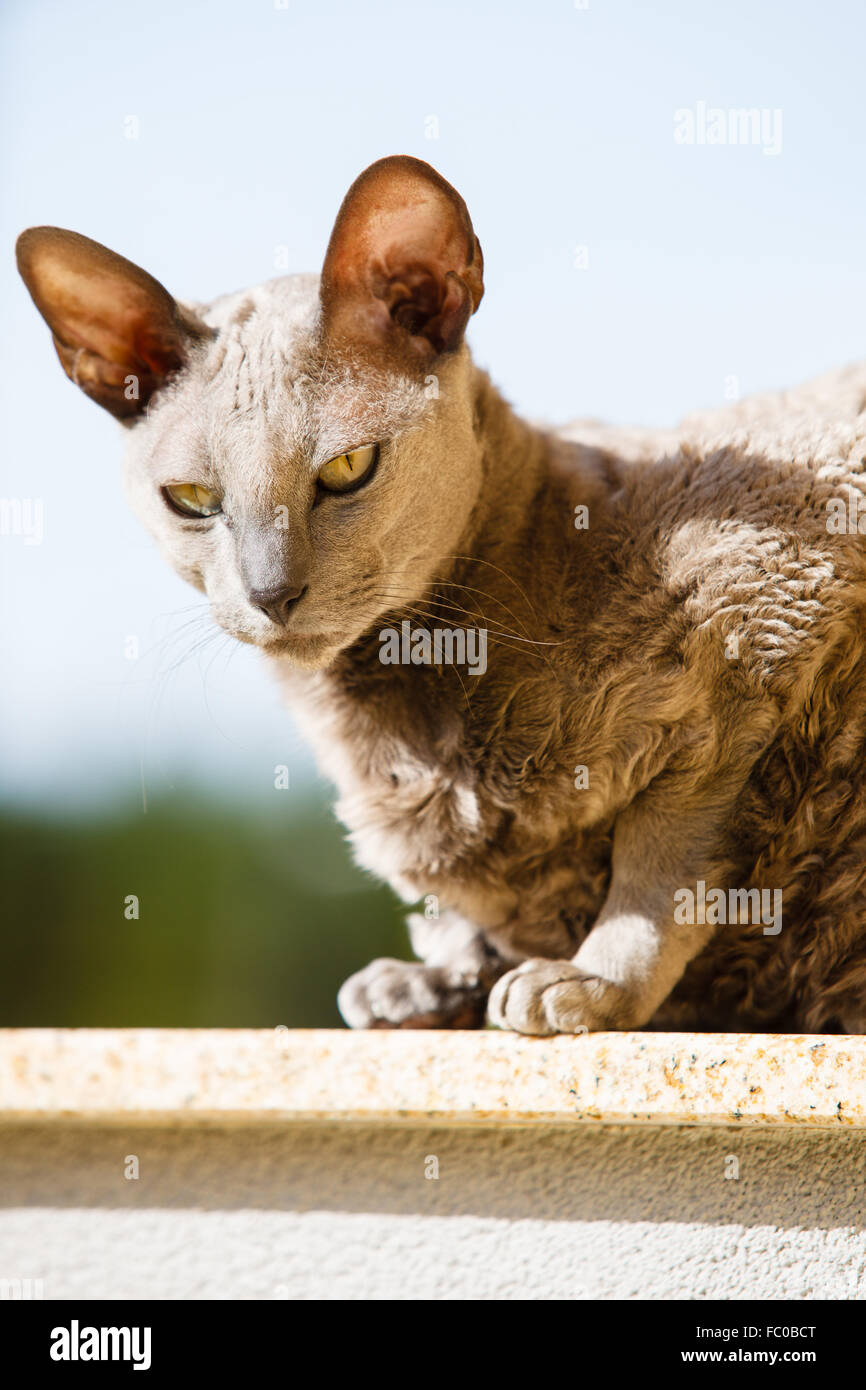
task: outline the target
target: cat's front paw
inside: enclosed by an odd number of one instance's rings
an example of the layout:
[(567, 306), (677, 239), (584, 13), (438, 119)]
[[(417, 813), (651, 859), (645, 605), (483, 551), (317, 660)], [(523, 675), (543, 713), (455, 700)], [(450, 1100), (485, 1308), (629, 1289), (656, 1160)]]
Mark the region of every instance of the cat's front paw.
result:
[(488, 1008), (489, 1020), (498, 1027), (532, 1035), (573, 1034), (627, 1026), (617, 1020), (623, 1016), (624, 995), (619, 987), (581, 970), (571, 962), (545, 959), (529, 959), (500, 978), (491, 991)]
[(482, 1027), (485, 1017), (486, 991), (474, 982), (455, 977), (453, 972), (419, 963), (384, 958), (376, 960), (347, 980), (338, 992), (337, 1003), (343, 1019), (351, 1028), (439, 1028), (462, 1029)]

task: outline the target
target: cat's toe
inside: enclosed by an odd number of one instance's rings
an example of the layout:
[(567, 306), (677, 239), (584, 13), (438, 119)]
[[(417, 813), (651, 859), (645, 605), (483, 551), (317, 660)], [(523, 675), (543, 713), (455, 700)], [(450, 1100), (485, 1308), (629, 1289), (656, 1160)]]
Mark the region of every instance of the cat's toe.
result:
[(397, 1026), (413, 1011), (414, 997), (419, 993), (418, 984), (413, 991), (410, 974), (411, 964), (394, 959), (383, 958), (374, 961), (344, 982), (337, 996), (338, 1008), (346, 1023), (353, 1028), (368, 1028), (383, 1024)]
[(348, 979), (339, 990), (337, 1001), (339, 1010), (346, 1023), (353, 1028), (477, 1028), (484, 1022), (485, 998), (476, 991), (451, 983), (444, 971), (430, 968), (418, 963), (384, 958), (375, 961)]
[(498, 1027), (527, 1034), (544, 1036), (560, 1033), (582, 1033), (607, 1025), (602, 1021), (599, 1008), (600, 998), (610, 987), (604, 982), (583, 972), (571, 962), (531, 958), (500, 978), (491, 992), (488, 1008), (489, 1020)]

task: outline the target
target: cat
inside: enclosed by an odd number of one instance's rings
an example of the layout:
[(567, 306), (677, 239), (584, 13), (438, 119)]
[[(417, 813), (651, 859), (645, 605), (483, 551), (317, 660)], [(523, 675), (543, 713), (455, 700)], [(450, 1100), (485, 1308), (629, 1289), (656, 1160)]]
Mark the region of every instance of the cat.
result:
[[(484, 293), (482, 252), (463, 199), (429, 164), (398, 155), (375, 162), (353, 183), (337, 215), (320, 276), (293, 275), (201, 305), (179, 303), (152, 276), (94, 241), (53, 227), (30, 228), (18, 241), (18, 265), (69, 377), (127, 429), (126, 476), (131, 503), (177, 573), (207, 595), (216, 623), (265, 655), (330, 779), (358, 861), (417, 906), (408, 923), (416, 961), (376, 960), (342, 985), (337, 1004), (350, 1027), (475, 1027), (492, 1024), (530, 1034), (669, 1027), (863, 1032), (866, 1021), (866, 529), (866, 368), (851, 367), (797, 390), (690, 417), (674, 431), (617, 430), (588, 421), (554, 433), (520, 420), (469, 355), (464, 332)], [(483, 632), (484, 656), (471, 671), (446, 644)]]

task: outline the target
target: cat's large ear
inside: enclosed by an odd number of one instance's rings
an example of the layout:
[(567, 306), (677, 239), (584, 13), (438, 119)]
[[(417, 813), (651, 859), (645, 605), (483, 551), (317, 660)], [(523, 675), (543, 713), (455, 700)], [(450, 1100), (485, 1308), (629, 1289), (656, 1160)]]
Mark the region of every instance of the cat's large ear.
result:
[(477, 309), (483, 294), (483, 257), (463, 199), (429, 164), (409, 156), (392, 156), (372, 164), (353, 183), (340, 208), (325, 257), (321, 281), (322, 324), (328, 337), (383, 348), (405, 359), (422, 362), (459, 346), (470, 315)]
[(37, 308), (51, 329), (56, 350), (67, 375), (91, 398), (122, 420), (142, 413), (153, 394), (184, 364), (193, 341), (211, 331), (176, 303), (167, 290), (145, 271), (100, 244), (73, 232), (51, 227), (35, 227), (21, 233), (16, 246), (18, 267)]

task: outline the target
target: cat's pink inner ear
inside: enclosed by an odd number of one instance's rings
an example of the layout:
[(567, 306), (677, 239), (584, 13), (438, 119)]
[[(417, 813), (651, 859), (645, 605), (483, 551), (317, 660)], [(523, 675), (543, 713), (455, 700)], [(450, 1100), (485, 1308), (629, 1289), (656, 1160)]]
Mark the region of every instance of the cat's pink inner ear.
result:
[(89, 396), (121, 419), (139, 413), (171, 373), (182, 367), (194, 327), (162, 285), (142, 269), (98, 243), (70, 231), (43, 226), (23, 232), (17, 243), (18, 267), (36, 305), (49, 326), (64, 370)]
[(333, 229), (322, 272), (321, 297), (324, 330), (331, 336), (392, 347), (423, 357), (452, 350), (460, 344), (469, 317), (477, 309), (483, 294), (483, 257), (463, 199), (430, 165), (405, 155), (380, 160), (362, 173), (347, 193)]

